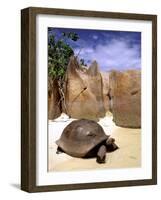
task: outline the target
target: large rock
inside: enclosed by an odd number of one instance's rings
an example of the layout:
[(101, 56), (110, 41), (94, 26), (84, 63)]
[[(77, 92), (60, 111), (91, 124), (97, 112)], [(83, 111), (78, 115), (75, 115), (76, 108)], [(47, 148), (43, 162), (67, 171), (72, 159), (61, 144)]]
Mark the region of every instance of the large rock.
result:
[(103, 100), (105, 111), (107, 112), (111, 110), (110, 105), (109, 92), (110, 88), (109, 81), (109, 72), (101, 72), (103, 87)]
[(126, 127), (136, 128), (140, 128), (141, 126), (141, 71), (139, 70), (130, 70), (122, 72), (116, 71), (114, 71), (110, 73), (110, 94), (112, 106), (113, 119), (116, 124), (116, 125)]
[(51, 80), (49, 77), (48, 79), (48, 119), (52, 120), (53, 119), (58, 118), (56, 117), (60, 116), (61, 112), (60, 96), (58, 88), (58, 85), (56, 80)]
[(91, 119), (98, 120), (99, 117), (101, 117), (105, 116), (105, 111), (103, 103), (103, 89), (102, 78), (98, 68), (97, 62), (93, 62), (91, 66), (87, 69), (81, 67), (78, 63), (76, 58), (75, 57), (71, 57), (69, 64), (67, 68), (66, 79), (65, 99), (67, 111), (67, 114), (74, 118), (80, 119), (81, 118)]

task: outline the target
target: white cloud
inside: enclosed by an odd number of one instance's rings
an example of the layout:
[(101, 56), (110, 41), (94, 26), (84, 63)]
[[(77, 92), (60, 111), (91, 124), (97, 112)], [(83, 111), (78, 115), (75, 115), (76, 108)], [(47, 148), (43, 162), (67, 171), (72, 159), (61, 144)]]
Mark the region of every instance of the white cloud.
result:
[(100, 44), (95, 47), (96, 48), (91, 47), (85, 48), (80, 52), (80, 57), (85, 59), (86, 60), (96, 60), (99, 64), (101, 68), (101, 69), (106, 70), (115, 69), (122, 70), (135, 68), (140, 68), (141, 62), (140, 56), (139, 53), (139, 47), (138, 45), (134, 45), (130, 46), (129, 45), (128, 41), (124, 40), (118, 40), (114, 39), (109, 42), (111, 43), (105, 42), (105, 44)]
[(98, 38), (98, 36), (96, 35), (91, 36), (93, 37), (93, 39), (97, 40)]

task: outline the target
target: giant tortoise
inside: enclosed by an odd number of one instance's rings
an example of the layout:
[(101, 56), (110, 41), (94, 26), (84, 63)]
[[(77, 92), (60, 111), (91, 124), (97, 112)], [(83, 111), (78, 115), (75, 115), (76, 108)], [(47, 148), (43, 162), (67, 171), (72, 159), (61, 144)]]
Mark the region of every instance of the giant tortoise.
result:
[(76, 120), (72, 122), (68, 125), (66, 127), (63, 131), (61, 136), (59, 140), (55, 141), (58, 146), (56, 154), (57, 153), (58, 154), (62, 152), (64, 152), (69, 155), (74, 157), (83, 158), (96, 157), (97, 159), (96, 161), (99, 163), (105, 163), (106, 156), (106, 152), (110, 152), (115, 150), (119, 147), (114, 143), (115, 139), (110, 137), (109, 135), (106, 135), (102, 127), (96, 122), (92, 120), (84, 119), (79, 119), (81, 120)]

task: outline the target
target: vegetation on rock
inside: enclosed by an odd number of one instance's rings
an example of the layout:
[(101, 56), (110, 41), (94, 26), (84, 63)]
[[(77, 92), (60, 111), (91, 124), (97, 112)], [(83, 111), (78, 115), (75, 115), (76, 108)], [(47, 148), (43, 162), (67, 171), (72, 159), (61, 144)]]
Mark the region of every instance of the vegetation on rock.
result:
[[(60, 98), (59, 104), (61, 108), (61, 110), (63, 106), (66, 112), (67, 112), (65, 103), (64, 86), (65, 79), (65, 75), (70, 57), (75, 54), (72, 48), (68, 43), (69, 40), (71, 40), (75, 42), (79, 39), (79, 37), (77, 33), (69, 32), (70, 33), (62, 32), (62, 33), (60, 38), (58, 40), (55, 34), (51, 32), (49, 35), (48, 40), (48, 85), (48, 90), (50, 94), (53, 91), (54, 87), (53, 83), (56, 81), (57, 81), (58, 89), (59, 90)], [(49, 31), (50, 33), (50, 28)]]
[(62, 35), (62, 37), (60, 39), (56, 40), (56, 36), (53, 34), (50, 35), (48, 41), (48, 75), (53, 79), (62, 80), (64, 77), (66, 71), (70, 56), (74, 55), (73, 49), (71, 47), (67, 42), (69, 40), (77, 41), (79, 38), (79, 36), (75, 33), (70, 32), (68, 33), (63, 32)]

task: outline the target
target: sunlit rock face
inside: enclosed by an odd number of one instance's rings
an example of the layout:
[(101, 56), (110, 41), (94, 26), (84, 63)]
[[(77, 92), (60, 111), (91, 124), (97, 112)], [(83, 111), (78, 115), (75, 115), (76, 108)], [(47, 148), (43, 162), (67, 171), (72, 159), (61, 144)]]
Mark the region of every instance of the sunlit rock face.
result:
[(139, 70), (129, 70), (127, 71), (122, 72), (116, 71), (114, 71), (110, 73), (110, 81), (109, 79), (110, 85), (110, 89), (109, 93), (110, 93), (113, 117), (114, 122), (119, 126), (135, 128), (140, 128), (141, 126), (141, 71)]
[(67, 114), (71, 116), (73, 118), (78, 118), (76, 119), (84, 118), (89, 119), (98, 120), (98, 118), (105, 116), (105, 112), (103, 100), (103, 88), (102, 77), (99, 71), (98, 65), (97, 64), (95, 60), (88, 69), (80, 66), (77, 61), (76, 57), (71, 57), (67, 70), (66, 79), (65, 99), (67, 110)]
[(58, 89), (57, 81), (54, 81), (49, 78), (48, 79), (48, 119), (51, 120), (57, 118), (59, 115), (60, 117), (61, 112), (60, 105), (60, 97)]
[(104, 108), (106, 112), (111, 111), (111, 107), (110, 103), (111, 103), (109, 95), (110, 86), (109, 83), (109, 77), (110, 73), (108, 72), (101, 72), (103, 87), (103, 100)]

